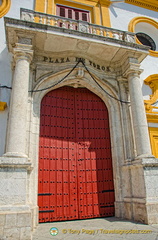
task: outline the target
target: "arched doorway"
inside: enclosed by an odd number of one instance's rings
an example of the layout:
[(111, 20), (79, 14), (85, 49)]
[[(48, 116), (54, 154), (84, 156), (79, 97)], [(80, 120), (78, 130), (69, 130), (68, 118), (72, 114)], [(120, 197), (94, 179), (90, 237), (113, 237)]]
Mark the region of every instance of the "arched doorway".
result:
[(46, 94), (42, 100), (41, 104), (40, 127), (39, 160), (39, 182), (38, 186), (39, 190), (38, 198), (39, 212), (39, 222), (47, 222), (67, 220), (92, 218), (99, 217), (106, 217), (114, 215), (114, 191), (112, 167), (110, 136), (108, 111), (103, 101), (97, 96), (86, 88), (61, 87)]

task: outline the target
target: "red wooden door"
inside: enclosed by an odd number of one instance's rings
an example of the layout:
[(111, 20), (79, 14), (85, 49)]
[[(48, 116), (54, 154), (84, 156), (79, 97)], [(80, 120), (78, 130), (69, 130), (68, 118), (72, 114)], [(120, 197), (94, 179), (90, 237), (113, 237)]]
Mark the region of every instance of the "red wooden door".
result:
[(40, 130), (39, 159), (39, 192), (38, 196), (39, 214), (39, 222), (48, 222), (65, 220), (80, 219), (99, 217), (114, 216), (114, 193), (111, 152), (109, 126), (108, 111), (105, 105), (101, 99), (87, 89), (81, 88), (76, 89), (69, 87), (63, 87), (49, 92), (43, 99), (41, 105)]

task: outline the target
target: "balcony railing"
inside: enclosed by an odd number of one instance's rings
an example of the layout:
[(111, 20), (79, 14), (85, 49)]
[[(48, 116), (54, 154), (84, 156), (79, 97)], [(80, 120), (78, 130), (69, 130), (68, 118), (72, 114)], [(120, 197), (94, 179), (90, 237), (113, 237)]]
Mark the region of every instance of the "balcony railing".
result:
[(43, 24), (56, 27), (60, 27), (64, 29), (67, 29), (95, 35), (98, 35), (107, 38), (117, 39), (122, 41), (134, 43), (136, 42), (135, 35), (134, 33), (119, 30), (102, 26), (85, 22), (84, 21), (76, 20), (71, 19), (57, 16), (43, 13), (37, 12), (30, 10), (25, 9), (21, 9), (21, 20), (33, 22), (41, 24)]

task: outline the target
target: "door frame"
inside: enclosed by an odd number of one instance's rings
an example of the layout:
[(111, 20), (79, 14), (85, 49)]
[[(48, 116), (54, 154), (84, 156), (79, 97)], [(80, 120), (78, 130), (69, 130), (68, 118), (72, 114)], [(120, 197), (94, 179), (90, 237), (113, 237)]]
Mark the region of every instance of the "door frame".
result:
[(117, 93), (116, 89), (111, 86), (113, 85), (105, 84), (101, 79), (96, 76), (95, 77), (100, 85), (101, 85), (102, 89), (96, 84), (94, 82), (87, 72), (85, 72), (83, 77), (76, 78), (76, 75), (67, 78), (62, 82), (59, 81), (71, 70), (67, 69), (57, 73), (48, 75), (42, 78), (39, 83), (36, 84), (35, 90), (46, 88), (52, 85), (56, 84), (55, 87), (50, 88), (44, 91), (35, 92), (30, 96), (29, 107), (29, 118), (28, 124), (29, 128), (28, 135), (28, 143), (29, 141), (28, 152), (29, 158), (31, 158), (33, 163), (33, 170), (30, 175), (30, 183), (29, 188), (30, 190), (29, 195), (30, 193), (29, 199), (32, 204), (33, 218), (33, 225), (37, 226), (38, 218), (38, 207), (37, 203), (38, 185), (38, 161), (39, 139), (40, 113), (40, 107), (42, 98), (50, 91), (58, 88), (64, 86), (72, 86), (77, 87), (77, 84), (80, 84), (80, 86), (85, 87), (95, 94), (100, 97), (108, 108), (109, 116), (109, 121), (111, 141), (112, 163), (113, 169), (113, 173), (115, 196), (115, 216), (123, 217), (122, 207), (123, 201), (123, 194), (120, 190), (123, 184), (122, 177), (120, 173), (120, 166), (124, 165), (125, 153), (124, 131), (125, 125), (123, 129), (124, 123), (122, 119), (122, 107), (121, 103), (109, 97), (105, 93), (103, 89), (109, 93), (114, 97), (117, 98)]

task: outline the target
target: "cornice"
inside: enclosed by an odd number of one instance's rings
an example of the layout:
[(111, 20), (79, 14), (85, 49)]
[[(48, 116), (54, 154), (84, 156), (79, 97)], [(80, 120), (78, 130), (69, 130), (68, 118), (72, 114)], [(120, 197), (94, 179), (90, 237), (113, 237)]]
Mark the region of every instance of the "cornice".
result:
[(109, 0), (99, 0), (98, 2), (103, 6), (109, 7), (110, 6), (112, 2)]
[(138, 6), (139, 7), (145, 8), (150, 10), (157, 11), (158, 11), (158, 1), (156, 0), (125, 0), (126, 3)]

